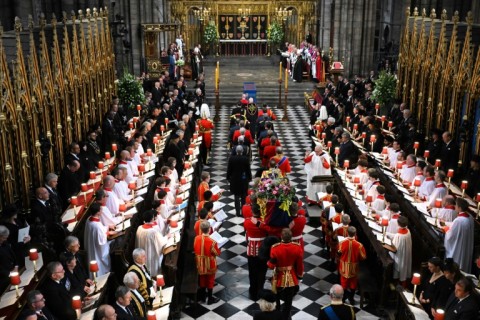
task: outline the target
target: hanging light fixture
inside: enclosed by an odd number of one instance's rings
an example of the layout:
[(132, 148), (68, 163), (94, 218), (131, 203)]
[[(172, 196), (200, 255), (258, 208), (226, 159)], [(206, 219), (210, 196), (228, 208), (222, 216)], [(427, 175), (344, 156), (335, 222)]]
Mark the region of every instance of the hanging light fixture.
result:
[(282, 8), (283, 7), (278, 7), (277, 9), (276, 7), (275, 13), (278, 19), (280, 19), (284, 21), (286, 20), (292, 15), (293, 11), (293, 10), (286, 8), (288, 7)]
[(207, 20), (209, 17), (211, 13), (211, 9), (206, 2), (207, 1), (204, 1), (201, 7), (196, 9), (194, 9), (193, 13), (200, 21)]

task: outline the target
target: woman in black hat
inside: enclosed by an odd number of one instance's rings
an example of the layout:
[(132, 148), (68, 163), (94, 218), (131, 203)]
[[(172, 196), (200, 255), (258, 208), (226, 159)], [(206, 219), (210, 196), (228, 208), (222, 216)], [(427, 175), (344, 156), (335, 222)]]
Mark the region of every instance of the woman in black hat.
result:
[(31, 239), (30, 234), (24, 237), (20, 243), (18, 239), (19, 230), (28, 226), (25, 220), (18, 218), (18, 209), (14, 205), (10, 205), (5, 208), (1, 216), (2, 220), (0, 224), (4, 225), (9, 231), (9, 237), (7, 241), (9, 242), (14, 253), (19, 267), (24, 267), (25, 256), (27, 255), (27, 246)]
[(285, 319), (281, 311), (276, 309), (276, 295), (270, 290), (265, 289), (261, 291), (260, 290), (258, 303), (261, 311), (256, 313), (253, 318), (255, 320), (280, 320)]

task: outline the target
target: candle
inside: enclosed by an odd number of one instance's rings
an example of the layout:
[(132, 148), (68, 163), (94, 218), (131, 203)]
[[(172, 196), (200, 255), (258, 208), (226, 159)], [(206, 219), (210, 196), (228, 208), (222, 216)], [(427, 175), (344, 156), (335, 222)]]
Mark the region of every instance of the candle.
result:
[(90, 263), (89, 268), (90, 272), (98, 272), (99, 268), (96, 260), (94, 260), (90, 261)]
[(185, 169), (189, 169), (190, 167), (190, 163), (189, 162), (185, 162), (184, 167)]
[(71, 304), (73, 309), (76, 310), (80, 310), (82, 306), (82, 304), (81, 297), (77, 295), (78, 296), (73, 296), (72, 299), (72, 304)]
[(141, 105), (137, 105), (136, 107), (137, 111), (141, 111), (142, 110), (142, 106)]
[(136, 183), (135, 181), (131, 181), (130, 183), (129, 181), (128, 188), (131, 190), (135, 190), (136, 188)]
[(177, 228), (178, 226), (178, 221), (176, 220), (170, 220), (170, 227), (173, 228)]
[(353, 178), (353, 183), (355, 184), (359, 184), (360, 182), (360, 177), (356, 176)]
[(89, 178), (93, 180), (94, 179), (96, 178), (96, 173), (93, 171), (91, 171), (89, 175)]
[(189, 146), (189, 148), (195, 149), (193, 148), (195, 148), (195, 144), (193, 143), (192, 142)]
[(444, 320), (445, 316), (445, 311), (442, 309), (436, 309), (435, 312), (434, 320)]
[(356, 132), (358, 129), (358, 124), (355, 123), (353, 126), (353, 128)]
[(367, 134), (365, 133), (367, 132), (362, 132), (362, 135), (361, 135), (363, 139), (365, 139)]
[(349, 160), (344, 160), (344, 168), (347, 169), (349, 168)]
[(148, 311), (147, 314), (147, 320), (156, 320), (156, 315), (155, 311)]
[(447, 173), (447, 177), (452, 178), (454, 175), (454, 170), (453, 169), (449, 169)]
[(371, 135), (370, 138), (370, 142), (374, 143), (376, 140), (376, 136), (375, 135)]
[(78, 198), (76, 196), (72, 196), (70, 199), (70, 203), (75, 206), (78, 205)]
[(34, 261), (38, 260), (39, 257), (37, 249), (34, 248), (29, 250), (29, 259), (30, 261)]
[(414, 285), (420, 285), (421, 281), (421, 275), (418, 273), (414, 273), (412, 279), (411, 283)]
[(112, 151), (117, 151), (117, 144), (112, 144)]
[(442, 199), (440, 198), (436, 198), (434, 204), (435, 208), (441, 208), (442, 206)]
[(435, 167), (440, 167), (441, 165), (441, 160), (440, 159), (436, 159), (435, 162)]
[(389, 121), (388, 123), (388, 127), (391, 128), (393, 127), (393, 121)]
[(414, 149), (418, 149), (419, 147), (419, 142), (414, 142)]
[(105, 159), (108, 160), (111, 158), (110, 152), (105, 152)]
[(141, 172), (145, 172), (145, 165), (143, 164), (139, 164), (138, 167), (138, 171)]
[(382, 154), (388, 154), (388, 147), (383, 147), (382, 150)]
[(430, 151), (429, 150), (425, 150), (424, 153), (424, 158), (428, 158), (430, 155)]
[(334, 154), (339, 155), (340, 153), (340, 148), (339, 147), (335, 147)]
[(11, 272), (9, 276), (10, 276), (10, 284), (13, 285), (19, 285), (21, 283), (21, 279), (19, 273), (17, 272)]
[(190, 148), (188, 150), (188, 154), (191, 155), (193, 155), (194, 151), (194, 149)]
[(88, 187), (86, 183), (82, 183), (81, 186), (81, 191), (84, 192), (88, 191)]
[(125, 212), (126, 210), (126, 204), (124, 203), (120, 204), (119, 205), (119, 211), (121, 212)]
[(195, 131), (199, 131), (199, 126), (197, 125), (195, 125)]
[(398, 161), (397, 164), (397, 169), (401, 170), (403, 167), (403, 163), (404, 165), (403, 161)]
[(387, 227), (389, 224), (389, 220), (386, 218), (382, 218), (381, 220), (381, 224), (383, 227)]
[(384, 115), (381, 116), (381, 120), (383, 123), (386, 119), (386, 116)]
[(198, 134), (196, 133), (193, 134), (193, 138), (195, 141), (198, 137)]
[(139, 119), (137, 118), (139, 117), (133, 117), (133, 122), (136, 123), (137, 123)]
[(279, 81), (283, 80), (282, 79), (282, 61), (280, 61), (279, 66)]
[(156, 282), (156, 283), (158, 287), (162, 287), (165, 286), (164, 276), (162, 275), (157, 275)]
[(180, 181), (181, 184), (184, 185), (187, 183), (186, 178), (181, 178)]
[(321, 135), (322, 139), (325, 139), (326, 137), (326, 133), (324, 132), (323, 131)]
[(351, 119), (350, 116), (347, 116), (346, 119), (347, 124), (349, 124)]
[(163, 125), (160, 126), (160, 131), (163, 132), (164, 132), (165, 128), (165, 126)]
[(158, 144), (158, 137), (154, 136), (156, 137), (153, 137), (153, 142), (154, 144)]
[(178, 205), (182, 204), (183, 200), (181, 197), (177, 197), (176, 200), (176, 204)]
[(464, 180), (461, 182), (461, 188), (462, 190), (466, 190), (468, 187), (468, 181)]
[(104, 162), (103, 161), (99, 161), (97, 165), (98, 167), (98, 169), (103, 169), (104, 167)]
[(129, 129), (133, 129), (134, 128), (134, 124), (131, 122), (129, 122), (128, 125)]
[(165, 117), (167, 118), (164, 118), (165, 125), (168, 125), (169, 121), (169, 118)]
[(318, 124), (316, 125), (315, 126), (315, 130), (320, 131), (320, 125)]
[(479, 202), (480, 202), (480, 193), (477, 193), (476, 197), (476, 201)]
[(147, 151), (147, 156), (150, 157), (153, 155), (152, 150), (153, 149), (148, 148)]
[(330, 148), (332, 147), (332, 141), (327, 141), (327, 147)]
[(285, 69), (285, 90), (289, 89), (288, 88), (288, 75), (289, 77), (288, 72), (288, 71), (289, 70)]
[(417, 178), (414, 179), (414, 186), (416, 187), (420, 187), (421, 185), (421, 179), (417, 177)]
[(380, 109), (380, 106), (377, 102), (375, 105), (375, 109), (378, 110)]

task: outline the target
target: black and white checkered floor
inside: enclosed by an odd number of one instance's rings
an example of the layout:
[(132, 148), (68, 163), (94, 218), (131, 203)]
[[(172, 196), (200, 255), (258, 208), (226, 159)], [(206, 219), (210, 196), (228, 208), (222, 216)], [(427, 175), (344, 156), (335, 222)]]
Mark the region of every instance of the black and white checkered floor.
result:
[[(257, 303), (249, 299), (248, 291), (249, 285), (245, 235), (243, 227), (243, 218), (235, 216), (234, 199), (229, 190), (228, 182), (225, 178), (228, 160), (228, 152), (226, 146), (228, 135), (230, 106), (221, 106), (220, 122), (215, 125), (211, 165), (204, 168), (211, 173), (211, 186), (217, 185), (226, 190), (220, 201), (226, 204), (224, 211), (231, 217), (223, 223), (220, 234), (230, 240), (222, 249), (222, 253), (217, 260), (219, 267), (216, 276), (216, 284), (213, 294), (221, 299), (218, 303), (212, 305), (202, 304), (186, 308), (182, 314), (182, 319), (206, 319), (210, 320), (221, 319), (251, 319), (253, 315), (259, 308)], [(338, 283), (338, 275), (335, 269), (326, 259), (327, 253), (322, 248), (319, 240), (321, 232), (317, 221), (311, 221), (305, 228), (304, 232), (305, 250), (304, 260), (305, 266), (305, 275), (301, 284), (299, 293), (294, 297), (292, 318), (304, 320), (317, 318), (319, 310), (323, 305), (331, 303), (327, 293), (333, 283)], [(296, 186), (300, 198), (304, 200), (306, 188), (306, 176), (303, 170), (303, 160), (305, 151), (310, 145), (307, 128), (309, 121), (309, 116), (303, 106), (289, 106), (288, 114), (289, 122), (282, 122), (283, 111), (274, 110), (277, 115), (278, 119), (275, 123), (275, 128), (284, 147), (284, 152), (289, 158), (292, 168), (292, 172), (289, 176), (292, 184)], [(373, 320), (379, 317), (358, 308), (360, 296), (356, 295), (356, 313), (357, 319)], [(259, 168), (259, 162), (257, 158), (252, 165), (252, 174)], [(266, 289), (270, 284), (265, 283)]]

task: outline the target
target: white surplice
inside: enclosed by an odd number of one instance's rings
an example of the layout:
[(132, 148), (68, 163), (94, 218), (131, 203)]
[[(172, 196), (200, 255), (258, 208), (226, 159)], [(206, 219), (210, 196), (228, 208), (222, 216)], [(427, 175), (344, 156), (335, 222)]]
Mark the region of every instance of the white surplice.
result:
[(115, 214), (119, 212), (119, 208), (120, 204), (124, 204), (125, 203), (123, 200), (119, 199), (115, 192), (112, 191), (112, 190), (104, 188), (105, 192), (108, 195), (106, 203), (106, 207), (110, 210), (111, 213)]
[(136, 234), (135, 247), (144, 249), (146, 253), (147, 258), (146, 265), (152, 275), (162, 274), (161, 266), (163, 258), (163, 249), (167, 241), (167, 237), (162, 236), (160, 229), (157, 225), (146, 224), (138, 227)]
[(427, 205), (431, 207), (432, 209), (435, 205), (435, 201), (437, 198), (442, 199), (447, 194), (447, 190), (445, 185), (441, 184), (439, 184), (435, 186), (431, 194), (430, 195), (427, 199)]
[(403, 183), (407, 183), (411, 184), (416, 175), (416, 170), (415, 165), (407, 166), (408, 165), (403, 165), (400, 177)]
[(428, 199), (428, 198), (431, 194), (435, 188), (436, 183), (435, 182), (433, 177), (427, 177), (429, 178), (425, 178), (418, 190), (418, 196), (422, 199)]
[(389, 252), (394, 262), (393, 278), (402, 281), (404, 281), (411, 277), (412, 269), (412, 243), (410, 231), (407, 229), (407, 234), (397, 233), (393, 236), (392, 243), (397, 250), (395, 253)]
[[(330, 157), (325, 151), (319, 156), (313, 151), (310, 155), (305, 158), (305, 171), (307, 174), (307, 198), (311, 201), (318, 202), (317, 195), (318, 192), (326, 192), (326, 184), (322, 183), (312, 183), (311, 179), (316, 176), (331, 175)], [(325, 166), (328, 166), (328, 168), (323, 167), (325, 162)]]
[(446, 251), (446, 258), (453, 258), (454, 261), (458, 263), (461, 269), (467, 273), (471, 273), (471, 269), (474, 240), (474, 222), (472, 217), (469, 214), (461, 213), (453, 220), (453, 223), (445, 236), (444, 244)]
[(84, 230), (84, 237), (85, 249), (88, 255), (88, 261), (96, 260), (100, 271), (97, 272), (97, 276), (100, 276), (110, 272), (111, 267), (110, 252), (109, 242), (107, 238), (107, 234), (108, 228), (103, 225), (99, 219), (89, 218), (86, 222)]
[(110, 210), (106, 206), (102, 206), (101, 208), (102, 212), (100, 219), (103, 225), (107, 227), (108, 227), (111, 225), (116, 225), (123, 221), (121, 217), (114, 217), (114, 216)]

